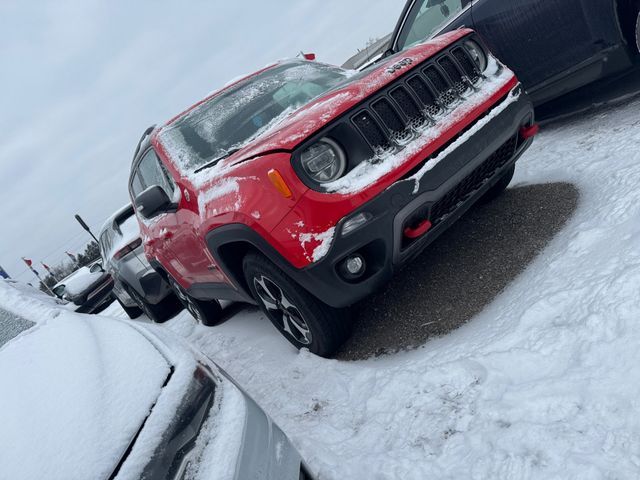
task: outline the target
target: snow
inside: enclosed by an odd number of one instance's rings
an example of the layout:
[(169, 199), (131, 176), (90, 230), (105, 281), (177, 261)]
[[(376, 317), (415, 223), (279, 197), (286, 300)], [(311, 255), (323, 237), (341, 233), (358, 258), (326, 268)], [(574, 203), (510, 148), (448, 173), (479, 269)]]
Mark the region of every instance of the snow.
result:
[(307, 250), (306, 245), (310, 243), (313, 245), (313, 250), (310, 256), (310, 259), (315, 262), (321, 260), (329, 251), (335, 232), (335, 227), (332, 227), (323, 232), (317, 233), (300, 233), (298, 238), (302, 247), (305, 251)]
[(121, 233), (115, 232), (116, 238), (111, 247), (107, 257), (113, 257), (114, 254), (140, 237), (140, 228), (136, 216), (132, 215), (126, 219), (119, 225)]
[(70, 297), (74, 297), (80, 295), (85, 292), (98, 282), (105, 274), (100, 271), (91, 273), (88, 267), (82, 267), (61, 282), (65, 287), (65, 291)]
[[(199, 327), (185, 312), (156, 329), (185, 337), (229, 372), (286, 432), (320, 480), (355, 479), (375, 480), (441, 478), (568, 479), (637, 478), (640, 474), (640, 339), (640, 148), (640, 98), (545, 128), (519, 162), (514, 185), (571, 182), (581, 190), (581, 200), (573, 217), (520, 276), (468, 323), (445, 336), (431, 339), (418, 349), (355, 362), (321, 359), (305, 351), (297, 352), (257, 310), (248, 307), (216, 328)], [(14, 437), (4, 433), (16, 425), (6, 416), (7, 388), (1, 388), (0, 419), (4, 434), (0, 437), (0, 477), (16, 478), (11, 469), (31, 451), (25, 435), (16, 437), (25, 442), (18, 456)], [(0, 379), (24, 380), (11, 369), (4, 368), (6, 345), (0, 352)], [(27, 301), (24, 293), (18, 292), (6, 302), (0, 283), (0, 300), (15, 310)], [(86, 358), (93, 359), (98, 355), (92, 350), (68, 372), (85, 379)], [(75, 456), (67, 461), (78, 475), (90, 479)], [(210, 456), (201, 468), (202, 478), (216, 469)], [(57, 347), (53, 363), (65, 361), (70, 353)], [(41, 317), (51, 316), (52, 306), (37, 307)], [(52, 348), (33, 352), (34, 362)], [(55, 469), (37, 478), (57, 478)], [(116, 304), (106, 311), (124, 316)], [(45, 460), (29, 458), (29, 469)], [(123, 354), (141, 354), (122, 345)], [(170, 410), (172, 403), (167, 396), (163, 409)], [(41, 441), (48, 446), (49, 432), (45, 432)], [(83, 451), (94, 446), (88, 442), (79, 446)], [(15, 340), (27, 341), (31, 332)], [(229, 419), (239, 418), (229, 411)]]
[(640, 474), (640, 333), (640, 189), (640, 99), (544, 129), (516, 168), (515, 185), (563, 181), (575, 184), (581, 191), (581, 201), (573, 218), (530, 266), (480, 314), (449, 335), (431, 340), (417, 350), (356, 362), (329, 360), (294, 350), (258, 311), (247, 309), (213, 330), (196, 325), (185, 313), (166, 324), (209, 354), (248, 390), (292, 439), (315, 474), (322, 480), (343, 479), (505, 478), (534, 479), (637, 478)]
[(60, 478), (69, 479), (108, 478), (153, 405), (169, 372), (168, 364), (155, 348), (139, 334), (120, 321), (98, 320), (57, 309), (49, 310), (37, 300), (22, 299), (16, 303), (15, 293), (0, 285), (0, 304), (37, 325), (5, 345), (0, 351), (0, 421), (3, 430), (0, 436), (0, 479), (25, 479)]
[[(513, 78), (513, 72), (496, 61), (494, 57), (489, 56), (489, 62), (485, 73), (486, 77), (478, 90), (468, 95), (462, 103), (437, 121), (435, 125), (429, 126), (418, 136), (401, 150), (384, 157), (381, 161), (377, 159), (372, 159), (362, 162), (345, 175), (339, 179), (323, 185), (328, 191), (345, 194), (351, 194), (359, 192), (369, 187), (387, 174), (405, 163), (426, 147), (454, 125), (469, 111), (475, 108), (504, 87)], [(484, 126), (493, 118), (517, 100), (518, 96), (513, 94), (492, 110), (490, 114), (480, 120), (437, 157), (428, 161), (425, 165), (412, 179), (416, 181), (415, 193), (419, 188), (419, 181), (422, 176)]]

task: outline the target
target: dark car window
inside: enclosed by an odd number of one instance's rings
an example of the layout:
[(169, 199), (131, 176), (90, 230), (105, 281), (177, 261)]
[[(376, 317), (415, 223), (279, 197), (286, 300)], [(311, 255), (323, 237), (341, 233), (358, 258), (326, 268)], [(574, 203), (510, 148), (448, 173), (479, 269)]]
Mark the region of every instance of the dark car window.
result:
[(65, 293), (65, 285), (59, 285), (52, 290), (55, 295), (60, 298), (64, 298), (63, 297)]
[(399, 36), (396, 49), (401, 50), (426, 40), (430, 38), (465, 9), (471, 2), (471, 0), (423, 0), (418, 2), (410, 12)]
[(144, 155), (138, 166), (138, 171), (145, 189), (151, 186), (158, 185), (160, 186), (171, 196), (174, 190), (173, 184), (169, 179), (153, 149), (150, 148)]
[(190, 171), (223, 157), (231, 151), (242, 147), (267, 130), (276, 122), (343, 81), (346, 77), (346, 71), (328, 65), (306, 62), (292, 62), (272, 68), (242, 82), (238, 85), (224, 91), (208, 100), (161, 131), (159, 135), (160, 140), (181, 169)]
[(114, 233), (110, 227), (107, 227), (102, 233), (99, 238), (99, 243), (102, 257), (106, 259), (107, 258), (107, 254), (111, 249), (113, 243), (113, 239)]
[(132, 180), (132, 190), (135, 198), (135, 196), (136, 196), (144, 190), (144, 186), (142, 182), (141, 178), (138, 172), (136, 172)]

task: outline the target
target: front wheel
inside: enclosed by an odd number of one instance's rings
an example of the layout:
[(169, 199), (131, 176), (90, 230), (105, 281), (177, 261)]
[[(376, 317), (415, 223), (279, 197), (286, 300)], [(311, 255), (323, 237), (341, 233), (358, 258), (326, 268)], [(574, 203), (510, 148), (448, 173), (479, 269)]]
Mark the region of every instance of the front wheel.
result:
[(128, 291), (129, 294), (138, 305), (144, 314), (151, 320), (156, 323), (164, 323), (175, 315), (178, 311), (180, 307), (177, 302), (175, 296), (170, 294), (158, 303), (154, 304), (149, 303), (136, 291), (132, 287)]
[(310, 352), (320, 356), (328, 356), (336, 352), (349, 335), (351, 323), (347, 311), (343, 309), (336, 309), (326, 305), (290, 279), (282, 270), (261, 255), (251, 253), (244, 258), (243, 267), (245, 278), (253, 296), (266, 316), (284, 337), (297, 348), (308, 348)]
[(207, 326), (214, 326), (220, 321), (222, 314), (222, 308), (220, 304), (217, 300), (205, 301), (196, 299), (189, 295), (173, 278), (169, 278), (169, 284), (184, 307), (200, 324)]

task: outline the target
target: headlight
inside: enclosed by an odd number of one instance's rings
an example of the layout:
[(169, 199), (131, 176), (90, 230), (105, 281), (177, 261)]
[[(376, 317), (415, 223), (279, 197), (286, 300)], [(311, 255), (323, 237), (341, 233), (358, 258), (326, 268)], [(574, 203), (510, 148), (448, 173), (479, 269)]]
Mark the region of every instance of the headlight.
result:
[(464, 43), (467, 50), (480, 72), (484, 72), (486, 69), (488, 64), (486, 55), (484, 51), (480, 45), (474, 41), (469, 40)]
[(323, 138), (316, 143), (306, 148), (301, 154), (300, 158), (303, 169), (313, 180), (319, 183), (325, 183), (333, 181), (341, 177), (346, 169), (346, 156), (342, 148), (334, 141), (328, 138)]

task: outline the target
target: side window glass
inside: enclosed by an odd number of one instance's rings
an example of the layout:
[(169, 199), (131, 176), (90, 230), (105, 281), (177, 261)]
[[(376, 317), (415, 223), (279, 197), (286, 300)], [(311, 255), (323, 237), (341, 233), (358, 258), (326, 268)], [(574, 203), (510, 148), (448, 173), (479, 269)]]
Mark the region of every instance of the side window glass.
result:
[(140, 176), (139, 171), (137, 171), (134, 176), (132, 182), (132, 189), (134, 196), (135, 197), (144, 190), (144, 186), (141, 180)]
[(418, 8), (414, 8), (413, 12), (411, 12), (400, 35), (398, 46), (401, 49), (407, 48), (413, 45), (427, 40), (441, 28), (451, 21), (465, 8), (470, 4), (470, 0), (423, 0)]
[(166, 171), (162, 166), (153, 149), (148, 149), (138, 167), (138, 173), (142, 178), (142, 182), (144, 189), (154, 185), (159, 185), (171, 196), (174, 191), (174, 183), (170, 180)]

